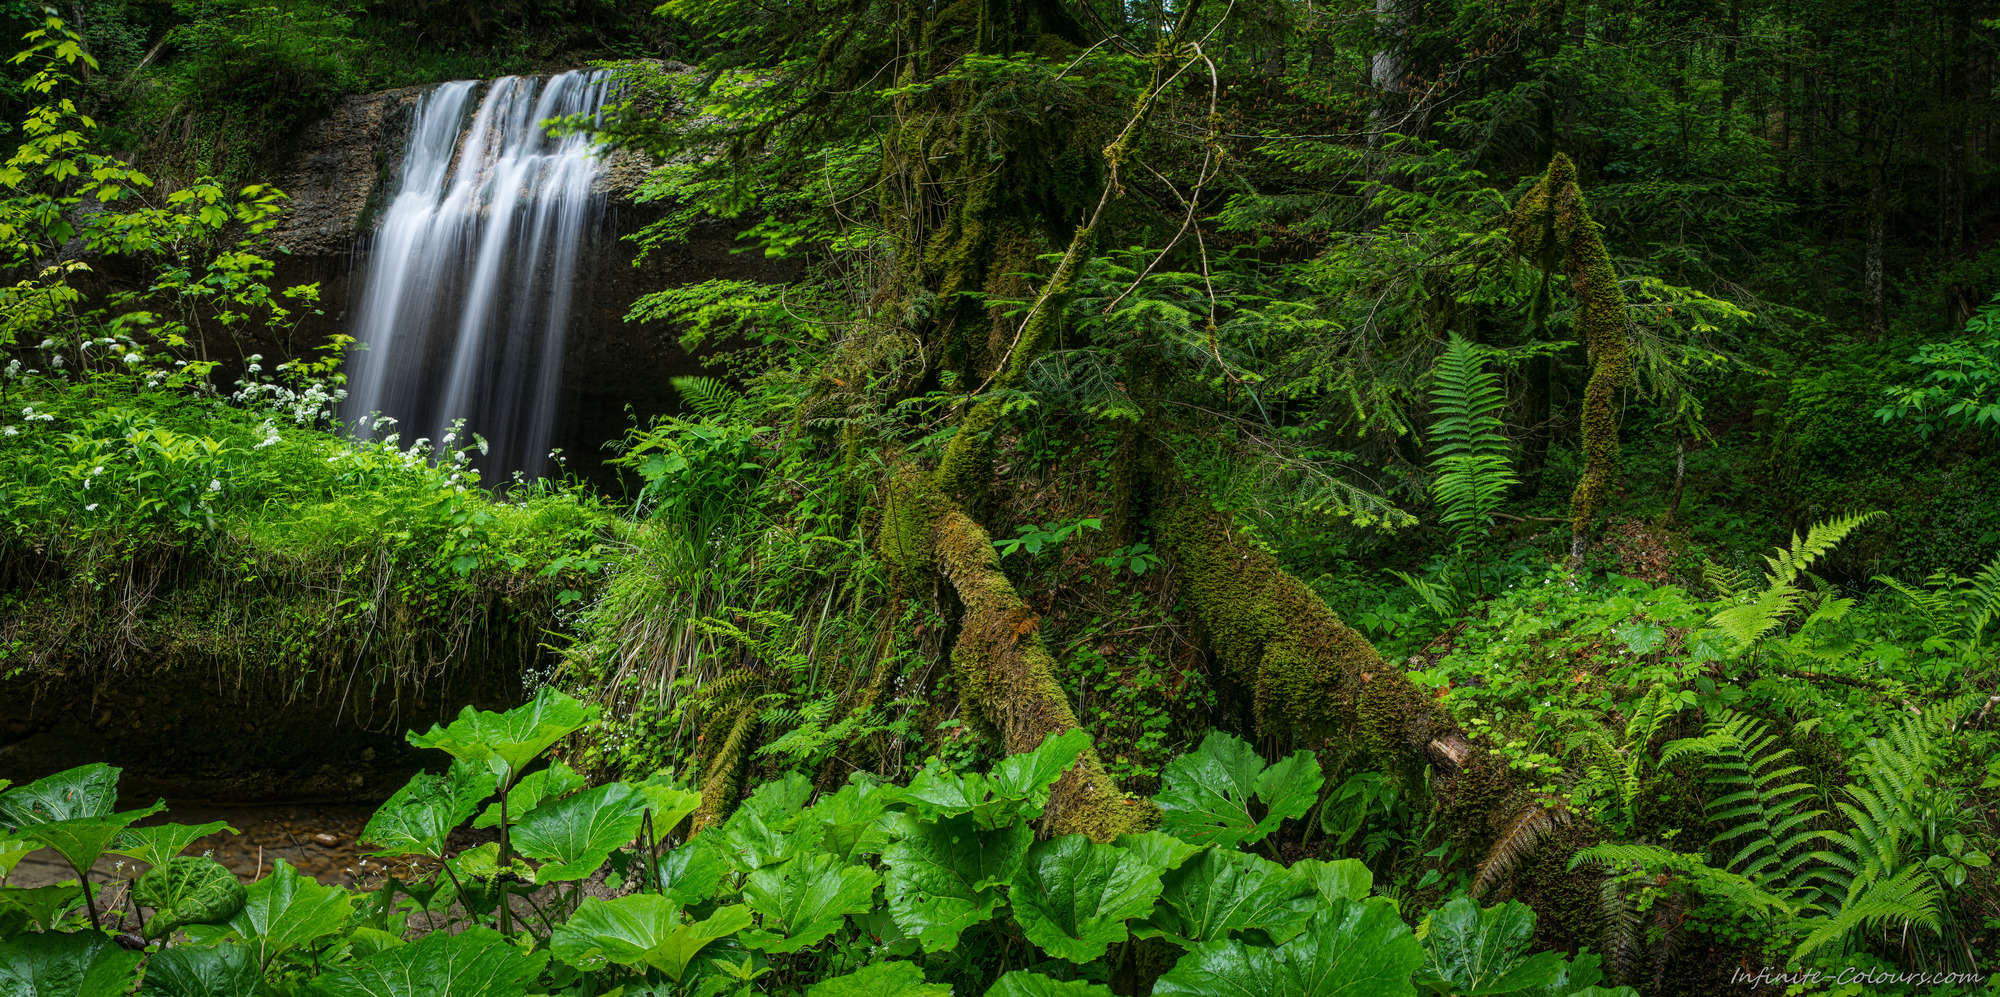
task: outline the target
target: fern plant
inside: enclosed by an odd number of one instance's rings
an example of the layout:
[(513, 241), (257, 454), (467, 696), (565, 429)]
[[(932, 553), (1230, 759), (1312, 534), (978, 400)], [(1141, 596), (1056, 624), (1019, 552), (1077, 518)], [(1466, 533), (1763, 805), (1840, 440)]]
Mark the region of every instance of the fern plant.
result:
[(1432, 404), (1437, 416), (1428, 433), (1436, 475), (1430, 484), (1433, 496), (1443, 510), (1441, 521), (1452, 529), (1457, 546), (1464, 548), (1484, 533), (1510, 485), (1516, 484), (1507, 441), (1501, 430), (1505, 397), (1496, 374), (1483, 366), (1486, 351), (1453, 332), (1433, 372)]
[(1920, 589), (1910, 587), (1893, 578), (1879, 575), (1875, 580), (1895, 591), (1925, 618), (1935, 637), (1950, 643), (1964, 659), (1976, 659), (1982, 651), (1987, 631), (2000, 615), (2000, 558), (1995, 558), (1969, 578), (1942, 571), (1932, 574)]
[(1662, 768), (1690, 755), (1703, 758), (1710, 775), (1705, 783), (1723, 794), (1707, 802), (1708, 818), (1722, 828), (1710, 844), (1735, 851), (1717, 865), (1778, 895), (1806, 902), (1812, 899), (1812, 845), (1821, 836), (1812, 823), (1826, 811), (1805, 807), (1817, 792), (1813, 784), (1793, 778), (1805, 769), (1799, 764), (1790, 764), (1791, 748), (1774, 748), (1778, 738), (1761, 722), (1725, 711), (1701, 737), (1681, 739), (1667, 745), (1660, 758)]
[[(1722, 610), (1712, 617), (1709, 624), (1735, 642), (1739, 651), (1751, 648), (1781, 628), (1797, 610), (1810, 606), (1811, 612), (1800, 629), (1835, 620), (1854, 604), (1851, 600), (1826, 598), (1827, 586), (1807, 571), (1813, 564), (1854, 531), (1884, 514), (1878, 511), (1840, 517), (1813, 525), (1803, 538), (1794, 533), (1790, 548), (1780, 547), (1766, 557), (1765, 587), (1751, 596), (1740, 591), (1745, 581), (1740, 575), (1711, 566), (1706, 573), (1706, 582), (1725, 598), (1748, 596), (1746, 600)], [(1811, 589), (1800, 582), (1811, 581)]]
[(1870, 742), (1845, 799), (1835, 806), (1853, 825), (1851, 829), (1822, 836), (1833, 847), (1813, 853), (1827, 867), (1823, 875), (1832, 886), (1826, 913), (1798, 949), (1800, 958), (1829, 944), (1840, 945), (1861, 929), (1891, 928), (1908, 937), (1919, 927), (1941, 937), (1950, 930), (1941, 900), (1946, 883), (1937, 878), (1944, 866), (1927, 860), (1948, 850), (1947, 839), (1953, 837), (1965, 814), (1955, 791), (1936, 777), (1950, 759), (1945, 738), (1955, 721), (1984, 697), (1973, 695), (1934, 705), (1920, 715), (1906, 717)]

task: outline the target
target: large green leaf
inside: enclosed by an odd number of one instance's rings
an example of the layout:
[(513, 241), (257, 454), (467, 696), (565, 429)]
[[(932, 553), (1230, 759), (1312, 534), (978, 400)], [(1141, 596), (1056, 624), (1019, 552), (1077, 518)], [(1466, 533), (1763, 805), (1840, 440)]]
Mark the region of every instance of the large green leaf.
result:
[(414, 943), (386, 949), (359, 960), (345, 969), (319, 976), (313, 983), (313, 992), (329, 997), (522, 997), (548, 960), (547, 952), (529, 954), (490, 928), (475, 927), (458, 934), (434, 932)]
[(13, 871), (27, 856), (40, 849), (40, 843), (24, 836), (14, 836), (0, 833), (0, 883), (4, 883), (11, 875)]
[(1342, 859), (1330, 861), (1307, 859), (1294, 864), (1289, 871), (1302, 877), (1312, 884), (1320, 895), (1328, 901), (1345, 899), (1358, 901), (1366, 898), (1372, 890), (1372, 874), (1365, 864), (1357, 859)]
[(834, 794), (823, 798), (807, 810), (806, 819), (818, 826), (819, 847), (845, 860), (868, 854), (879, 854), (892, 838), (885, 821), (889, 806), (902, 798), (902, 790), (894, 785), (877, 781), (851, 782)]
[(1164, 877), (1164, 889), (1148, 926), (1184, 946), (1229, 937), (1232, 932), (1261, 928), (1273, 942), (1283, 942), (1300, 933), (1321, 906), (1318, 892), (1310, 882), (1277, 864), (1251, 854), (1207, 849)]
[(1407, 997), (1416, 993), (1410, 978), (1424, 960), (1423, 950), (1391, 904), (1378, 902), (1336, 902), (1322, 910), (1305, 932), (1277, 948), (1248, 945), (1235, 939), (1205, 942), (1186, 954), (1154, 985), (1153, 996), (1238, 997)]
[(867, 965), (855, 973), (818, 982), (807, 991), (807, 997), (951, 997), (952, 989), (949, 985), (926, 983), (921, 968), (911, 961), (889, 961)]
[[(1167, 764), (1162, 774), (1163, 790), (1154, 800), (1163, 812), (1163, 829), (1192, 842), (1227, 848), (1262, 840), (1286, 819), (1300, 817), (1313, 807), (1324, 779), (1312, 752), (1301, 750), (1267, 768), (1248, 743), (1220, 731), (1210, 733), (1196, 752), (1178, 757)], [(1260, 806), (1253, 809), (1253, 796)]]
[(347, 925), (352, 909), (350, 893), (336, 887), (320, 885), (280, 858), (269, 875), (248, 886), (245, 907), (221, 928), (194, 926), (188, 933), (198, 940), (210, 940), (232, 932), (250, 948), (262, 965), (268, 965), (280, 954), (339, 932)]
[(558, 741), (595, 720), (597, 710), (554, 688), (539, 689), (531, 702), (504, 713), (477, 711), (468, 705), (450, 726), (436, 726), (422, 735), (412, 731), (406, 737), (413, 746), (443, 750), (455, 757), (484, 764), (509, 787), (535, 757)]
[(818, 943), (843, 925), (846, 914), (865, 913), (873, 907), (873, 895), (881, 877), (866, 867), (845, 864), (838, 857), (822, 852), (808, 852), (775, 867), (762, 868), (749, 876), (742, 894), (751, 908), (763, 918), (763, 930), (745, 933), (743, 944), (772, 954), (794, 952)]
[[(547, 799), (561, 797), (584, 787), (587, 781), (562, 761), (554, 761), (548, 766), (520, 778), (506, 796), (506, 809), (510, 819), (515, 820)], [(497, 801), (486, 807), (473, 822), (473, 827), (482, 829), (499, 826), (502, 808)]]
[(971, 814), (981, 826), (990, 829), (1008, 826), (1017, 820), (1038, 818), (1046, 805), (1050, 788), (1092, 743), (1088, 733), (1079, 729), (1051, 735), (1033, 751), (1011, 755), (993, 767), (990, 774), (973, 773), (960, 775), (940, 767), (926, 768), (913, 779), (904, 794), (919, 816), (931, 819)]
[(64, 914), (79, 907), (82, 902), (81, 894), (72, 882), (35, 888), (5, 887), (0, 889), (0, 911), (17, 910), (35, 922), (40, 930), (50, 930)]
[(1070, 835), (1034, 844), (1009, 884), (1015, 919), (1029, 939), (1051, 955), (1081, 963), (1101, 957), (1111, 944), (1128, 938), (1126, 920), (1146, 915), (1162, 890), (1162, 869), (1144, 851), (1094, 843), (1082, 835)]
[(218, 924), (227, 921), (243, 910), (247, 900), (247, 890), (231, 872), (212, 859), (202, 856), (182, 856), (150, 869), (138, 879), (132, 891), (136, 904), (155, 911), (145, 925), (144, 936), (150, 940), (165, 937), (182, 927), (193, 924)]
[(702, 949), (751, 925), (750, 909), (740, 904), (720, 907), (706, 920), (690, 924), (680, 923), (678, 904), (655, 894), (634, 894), (610, 900), (586, 898), (570, 918), (557, 928), (551, 940), (551, 950), (560, 961), (586, 971), (595, 971), (611, 963), (627, 966), (644, 966), (659, 971), (678, 983)]
[(797, 773), (787, 773), (785, 777), (762, 785), (729, 818), (721, 829), (722, 852), (740, 871), (748, 872), (784, 861), (797, 854), (816, 847), (822, 825), (804, 820), (805, 804), (812, 794), (812, 783)]
[(537, 881), (544, 883), (577, 880), (590, 876), (604, 865), (612, 851), (632, 841), (639, 831), (646, 797), (626, 783), (610, 783), (589, 790), (546, 802), (520, 817), (512, 833), (512, 845), (523, 855), (546, 862), (537, 872)]
[(905, 814), (894, 818), (902, 837), (882, 853), (887, 868), (886, 891), (894, 921), (902, 930), (917, 937), (927, 951), (950, 951), (966, 928), (990, 919), (1003, 898), (998, 886), (1011, 880), (1026, 855), (1033, 833), (1024, 823), (996, 830), (986, 830), (970, 815), (935, 821), (918, 821)]
[(263, 974), (254, 954), (244, 945), (222, 944), (213, 946), (184, 945), (172, 947), (156, 953), (148, 960), (138, 997), (256, 997)]
[(360, 840), (379, 847), (369, 854), (398, 856), (416, 854), (442, 859), (449, 834), (463, 824), (495, 790), (496, 776), (484, 766), (464, 759), (455, 759), (443, 776), (419, 771), (387, 801), (379, 806), (360, 835)]
[(1515, 900), (1483, 911), (1474, 900), (1460, 897), (1431, 914), (1423, 943), (1427, 957), (1416, 981), (1440, 994), (1480, 995), (1507, 994), (1549, 986), (1566, 973), (1563, 956), (1549, 952), (1528, 954), (1535, 927), (1535, 913), (1525, 904)]
[(197, 825), (171, 823), (142, 827), (128, 827), (110, 850), (112, 853), (135, 857), (152, 866), (164, 865), (176, 857), (197, 839), (223, 831), (233, 834), (241, 833), (221, 820)]
[(985, 997), (1112, 997), (1112, 992), (1106, 987), (1082, 981), (1057, 981), (1041, 974), (1017, 970), (1004, 975), (986, 992)]
[(649, 780), (632, 786), (643, 796), (642, 809), (650, 811), (653, 833), (656, 838), (668, 834), (673, 828), (699, 808), (701, 795), (698, 791), (686, 790)]
[[(730, 871), (729, 863), (712, 846), (712, 836), (704, 835), (661, 856), (656, 877), (669, 898), (679, 905), (690, 906), (715, 896), (723, 876)], [(649, 882), (647, 889), (655, 889)]]
[(26, 933), (0, 941), (0, 997), (118, 997), (131, 990), (141, 956), (117, 946), (110, 938), (93, 930), (70, 933)]
[(0, 824), (12, 828), (73, 819), (107, 816), (114, 812), (120, 769), (103, 763), (94, 763), (69, 769), (0, 794)]
[(157, 802), (150, 808), (114, 813), (118, 778), (121, 770), (100, 762), (66, 770), (0, 794), (0, 823), (8, 832), (31, 838), (58, 853), (77, 870), (84, 873), (119, 840), (129, 825), (164, 808), (164, 801)]

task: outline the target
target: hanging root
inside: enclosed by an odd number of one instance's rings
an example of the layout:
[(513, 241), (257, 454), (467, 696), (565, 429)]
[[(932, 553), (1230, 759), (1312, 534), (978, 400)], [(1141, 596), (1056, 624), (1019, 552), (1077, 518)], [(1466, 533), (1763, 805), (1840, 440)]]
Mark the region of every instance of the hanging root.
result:
[[(952, 585), (964, 607), (958, 640), (952, 651), (952, 664), (969, 716), (1010, 754), (1032, 750), (1049, 737), (1081, 726), (1054, 674), (1054, 662), (1042, 640), (1038, 621), (1001, 570), (990, 535), (956, 504), (942, 497), (926, 476), (908, 470), (894, 480), (879, 542), (885, 558), (899, 571), (937, 568)], [(1082, 833), (1102, 842), (1152, 825), (1155, 812), (1149, 805), (1128, 800), (1106, 772), (1094, 748), (1087, 751), (1054, 787), (1046, 813), (1052, 834)]]

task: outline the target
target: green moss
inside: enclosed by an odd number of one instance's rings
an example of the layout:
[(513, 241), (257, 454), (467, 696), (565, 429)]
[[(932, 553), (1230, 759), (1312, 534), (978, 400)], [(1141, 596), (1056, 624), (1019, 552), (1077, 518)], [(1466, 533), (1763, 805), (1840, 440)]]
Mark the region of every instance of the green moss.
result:
[[(991, 536), (959, 507), (944, 498), (928, 477), (907, 468), (891, 481), (890, 504), (877, 542), (883, 556), (900, 574), (934, 567), (951, 583), (963, 608), (957, 641), (950, 654), (965, 714), (979, 730), (1011, 753), (1033, 750), (1049, 736), (1081, 726), (1056, 676), (1054, 663), (1042, 638), (1039, 621), (1000, 569)], [(1149, 805), (1128, 801), (1092, 749), (1057, 783), (1047, 812), (1050, 830), (1055, 834), (1084, 833), (1101, 842), (1152, 825), (1155, 814)]]
[(1566, 155), (1556, 154), (1542, 180), (1525, 195), (1510, 216), (1510, 234), (1516, 249), (1548, 272), (1565, 263), (1578, 304), (1578, 322), (1592, 366), (1583, 403), (1581, 435), (1586, 467), (1572, 494), (1570, 519), (1573, 535), (1570, 566), (1578, 566), (1598, 509), (1616, 481), (1620, 447), (1617, 413), (1618, 396), (1629, 380), (1631, 363), (1626, 333), (1627, 305), (1611, 262), (1577, 184), (1575, 166)]
[(1233, 681), (1253, 690), (1257, 727), (1262, 735), (1287, 735), (1308, 743), (1332, 736), (1354, 737), (1385, 764), (1402, 765), (1455, 728), (1446, 714), (1399, 672), (1383, 661), (1364, 637), (1346, 626), (1310, 589), (1288, 574), (1271, 553), (1234, 530), (1227, 517), (1190, 503), (1169, 514), (1160, 530), (1163, 546), (1176, 560), (1186, 597), (1208, 635), (1210, 647)]

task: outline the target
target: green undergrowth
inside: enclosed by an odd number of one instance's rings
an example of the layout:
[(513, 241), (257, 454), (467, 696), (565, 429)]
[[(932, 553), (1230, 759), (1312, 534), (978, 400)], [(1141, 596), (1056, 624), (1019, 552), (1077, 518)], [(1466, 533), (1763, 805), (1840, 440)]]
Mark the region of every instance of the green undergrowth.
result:
[[(397, 871), (366, 893), (313, 882), (283, 860), (247, 886), (209, 857), (181, 854), (197, 837), (229, 830), (222, 823), (133, 825), (163, 805), (116, 811), (118, 768), (89, 764), (0, 793), (0, 983), (25, 993), (130, 993), (170, 997), (340, 997), (380, 993), (460, 997), (575, 995), (862, 997), (1187, 995), (1635, 997), (1606, 983), (1600, 956), (1534, 951), (1535, 913), (1518, 900), (1484, 907), (1464, 896), (1421, 909), (1384, 895), (1358, 860), (1278, 862), (1266, 857), (1274, 832), (1312, 811), (1324, 780), (1317, 759), (1304, 750), (1267, 765), (1247, 742), (1217, 733), (1164, 768), (1161, 829), (1104, 843), (1037, 830), (1053, 786), (1091, 741), (1076, 730), (990, 766), (968, 769), (937, 761), (902, 781), (856, 776), (820, 791), (797, 773), (759, 785), (726, 821), (691, 836), (684, 832), (703, 797), (670, 771), (591, 785), (548, 749), (594, 722), (593, 708), (548, 688), (506, 714), (472, 710), (409, 741), (451, 756), (440, 772), (421, 773), (378, 809), (359, 838)], [(84, 878), (29, 890), (3, 882), (25, 851), (44, 845), (79, 872), (106, 854), (124, 857), (114, 884)], [(465, 824), (494, 830), (499, 840), (453, 852), (446, 841)]]
[(10, 678), (128, 662), (244, 669), (307, 685), (343, 665), (365, 664), (378, 682), (433, 676), (447, 664), (487, 654), (524, 666), (540, 660), (541, 631), (593, 584), (599, 535), (611, 515), (587, 493), (546, 486), (498, 498), (480, 487), (465, 450), (437, 461), (427, 446), (356, 442), (334, 432), (299, 425), (278, 412), (106, 378), (85, 385), (38, 378), (10, 390), (0, 455), (0, 576), (8, 580), (0, 600), (0, 657)]

